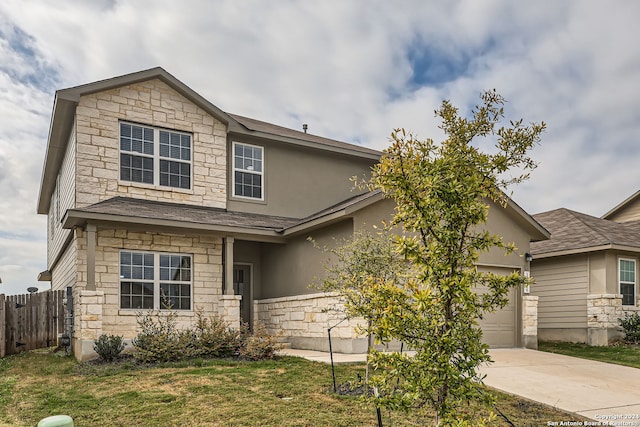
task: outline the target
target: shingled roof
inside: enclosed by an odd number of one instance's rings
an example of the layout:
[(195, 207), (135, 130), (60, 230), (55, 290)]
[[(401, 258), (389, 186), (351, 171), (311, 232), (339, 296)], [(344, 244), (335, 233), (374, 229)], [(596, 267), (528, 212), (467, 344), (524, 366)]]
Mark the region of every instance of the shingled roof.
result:
[(288, 128), (259, 120), (242, 116), (236, 114), (226, 113), (249, 131), (254, 132), (263, 133), (271, 136), (289, 138), (295, 140), (308, 142), (335, 149), (347, 150), (376, 158), (380, 158), (381, 152), (373, 149), (358, 145), (348, 143)]
[(640, 250), (640, 221), (620, 223), (595, 217), (567, 209), (563, 208), (534, 215), (533, 218), (545, 227), (551, 234), (551, 239), (544, 241), (531, 243), (531, 253), (539, 258), (561, 254), (575, 253), (617, 248), (619, 249)]
[(295, 218), (231, 211), (225, 209), (140, 199), (118, 196), (85, 207), (68, 210), (63, 221), (63, 227), (68, 228), (82, 225), (88, 221), (116, 222), (134, 224), (154, 225), (184, 229), (229, 232), (267, 237), (280, 237), (343, 218), (359, 208), (378, 201), (382, 196), (377, 190), (354, 196), (335, 205), (304, 218)]

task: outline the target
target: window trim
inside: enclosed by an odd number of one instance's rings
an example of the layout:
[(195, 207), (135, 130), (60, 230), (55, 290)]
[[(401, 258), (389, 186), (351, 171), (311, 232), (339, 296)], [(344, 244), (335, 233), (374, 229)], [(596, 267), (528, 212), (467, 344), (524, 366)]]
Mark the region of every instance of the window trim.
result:
[[(231, 168), (231, 192), (232, 197), (245, 201), (264, 202), (266, 199), (266, 172), (265, 174), (266, 166), (266, 151), (264, 146), (261, 146), (238, 141), (232, 141), (230, 159), (232, 167)], [(262, 153), (262, 169), (260, 172), (250, 171), (243, 169), (237, 169), (235, 162), (235, 148), (237, 145), (241, 145), (250, 147), (260, 149)], [(251, 173), (261, 176), (261, 198), (250, 197), (236, 194), (235, 189), (236, 180), (235, 179), (235, 171), (246, 173)]]
[[(132, 186), (155, 189), (165, 191), (169, 190), (174, 191), (192, 193), (194, 189), (194, 140), (193, 133), (180, 130), (167, 128), (123, 120), (119, 120), (118, 125), (118, 185)], [(121, 145), (121, 128), (122, 124), (141, 127), (153, 130), (153, 155), (131, 151), (122, 150)], [(129, 180), (124, 180), (121, 178), (122, 168), (121, 160), (122, 154), (147, 158), (152, 158), (153, 162), (153, 183), (140, 182)], [(190, 158), (188, 162), (184, 160), (160, 156), (160, 132), (162, 131), (190, 136)], [(190, 167), (190, 184), (189, 188), (176, 187), (160, 184), (160, 164), (161, 160), (175, 161), (181, 163), (188, 163)]]
[[(193, 262), (194, 258), (193, 254), (186, 253), (164, 252), (159, 252), (140, 250), (122, 249), (118, 251), (118, 309), (127, 312), (138, 312), (142, 310), (153, 310), (167, 312), (174, 311), (181, 314), (186, 313), (193, 312), (194, 302), (194, 266)], [(154, 258), (153, 275), (153, 280), (141, 279), (127, 279), (121, 275), (121, 259), (122, 253), (152, 254)], [(149, 309), (143, 308), (123, 308), (121, 303), (122, 291), (122, 282), (126, 282), (153, 283), (153, 308)], [(186, 281), (161, 280), (160, 273), (160, 255), (172, 256), (189, 257), (191, 269), (190, 280)], [(160, 294), (161, 284), (165, 283), (182, 285), (189, 281), (190, 291), (190, 303), (188, 309), (167, 308), (161, 307)]]
[(623, 282), (621, 279), (621, 262), (624, 261), (632, 262), (634, 270), (634, 281), (632, 282), (628, 281), (624, 281), (624, 284), (633, 284), (633, 304), (623, 304), (623, 306), (628, 307), (634, 307), (638, 304), (636, 303), (637, 297), (637, 262), (635, 258), (618, 257), (618, 291), (622, 296), (622, 289), (621, 289)]

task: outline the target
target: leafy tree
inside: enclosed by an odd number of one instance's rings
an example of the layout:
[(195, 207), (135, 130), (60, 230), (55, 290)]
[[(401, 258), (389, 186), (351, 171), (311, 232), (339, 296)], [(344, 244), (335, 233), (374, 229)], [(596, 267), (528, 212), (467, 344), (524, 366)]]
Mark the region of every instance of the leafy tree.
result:
[[(480, 254), (496, 247), (510, 254), (517, 248), (485, 229), (490, 201), (504, 206), (507, 202), (505, 191), (508, 186), (522, 182), (536, 165), (529, 156), (530, 149), (538, 142), (545, 127), (544, 123), (524, 125), (521, 119), (504, 126), (504, 99), (494, 91), (487, 91), (481, 96), (482, 104), (474, 108), (470, 118), (463, 117), (450, 102), (444, 101), (436, 113), (446, 137), (439, 145), (430, 139), (420, 140), (400, 128), (392, 132), (392, 145), (385, 150), (366, 185), (371, 189), (378, 189), (397, 204), (392, 226), (401, 226), (405, 232), (396, 239), (397, 251), (413, 266), (414, 274), (410, 278), (371, 274), (357, 287), (344, 292), (353, 302), (352, 310), (360, 313), (370, 321), (365, 330), (385, 343), (396, 338), (415, 350), (415, 355), (372, 352), (370, 362), (375, 369), (370, 384), (375, 390), (376, 404), (392, 409), (406, 409), (428, 405), (436, 411), (436, 425), (462, 425), (471, 420), (475, 426), (481, 423), (473, 418), (473, 410), (466, 414), (460, 409), (476, 402), (486, 402), (480, 386), (478, 366), (490, 361), (488, 346), (481, 342), (482, 333), (477, 320), (507, 304), (509, 289), (524, 284), (527, 279), (517, 274), (505, 276), (478, 271), (475, 266)], [(495, 148), (486, 154), (479, 147), (479, 140), (494, 142)], [(487, 292), (477, 292), (481, 286)]]
[[(396, 249), (393, 235), (387, 232), (375, 232), (361, 231), (354, 233), (353, 238), (347, 239), (332, 247), (321, 247), (322, 250), (331, 255), (331, 261), (325, 265), (327, 275), (317, 287), (325, 292), (339, 294), (339, 305), (331, 310), (343, 312), (346, 318), (362, 318), (367, 327), (361, 327), (358, 332), (364, 332), (382, 317), (377, 311), (375, 301), (380, 297), (375, 292), (372, 282), (380, 280), (396, 284), (404, 283), (410, 275), (410, 266), (400, 255)], [(369, 334), (368, 339), (368, 352), (373, 348), (373, 336)], [(369, 380), (370, 366), (367, 362), (366, 379)]]

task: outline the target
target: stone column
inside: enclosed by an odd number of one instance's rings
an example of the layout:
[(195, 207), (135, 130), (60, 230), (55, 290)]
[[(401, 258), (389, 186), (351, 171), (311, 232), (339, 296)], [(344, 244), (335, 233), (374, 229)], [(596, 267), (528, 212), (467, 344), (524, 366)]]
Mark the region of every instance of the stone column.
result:
[(240, 328), (240, 306), (242, 295), (225, 295), (227, 294), (221, 296), (219, 310), (219, 314), (222, 319), (229, 324), (229, 327), (236, 330)]
[(588, 344), (594, 346), (607, 346), (610, 340), (619, 334), (619, 328), (618, 319), (623, 317), (622, 304), (622, 295), (616, 294), (591, 294), (587, 296), (587, 314)]
[(102, 334), (102, 322), (104, 299), (104, 291), (99, 291), (81, 290), (78, 296), (74, 332), (74, 344), (73, 348), (75, 356), (78, 360), (86, 360), (95, 357), (95, 353), (93, 350), (94, 341)]
[(537, 350), (538, 346), (538, 338), (537, 334), (538, 326), (538, 296), (528, 295), (522, 295), (522, 312), (523, 317), (522, 321), (523, 331), (523, 345), (525, 348)]

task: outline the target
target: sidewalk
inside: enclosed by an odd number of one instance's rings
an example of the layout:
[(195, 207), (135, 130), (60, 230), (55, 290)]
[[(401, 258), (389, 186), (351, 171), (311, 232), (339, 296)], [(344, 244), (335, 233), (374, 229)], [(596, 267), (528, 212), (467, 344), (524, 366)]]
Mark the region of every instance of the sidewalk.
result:
[[(633, 368), (525, 349), (492, 349), (490, 353), (495, 363), (480, 369), (486, 376), (484, 383), (490, 387), (577, 414), (602, 423), (594, 425), (640, 426), (640, 369)], [(311, 360), (330, 364), (330, 353), (308, 350), (286, 349), (279, 354), (302, 357)], [(366, 356), (362, 354), (351, 354), (333, 353), (334, 363), (364, 362)], [(567, 422), (572, 420), (556, 420)]]
[[(278, 352), (281, 355), (295, 356), (318, 362), (327, 363), (331, 363), (331, 358), (330, 354), (331, 353), (311, 350), (289, 349), (284, 349)], [(349, 363), (360, 362), (364, 363), (366, 360), (366, 354), (355, 354), (335, 353), (334, 351), (333, 355), (334, 363)]]

